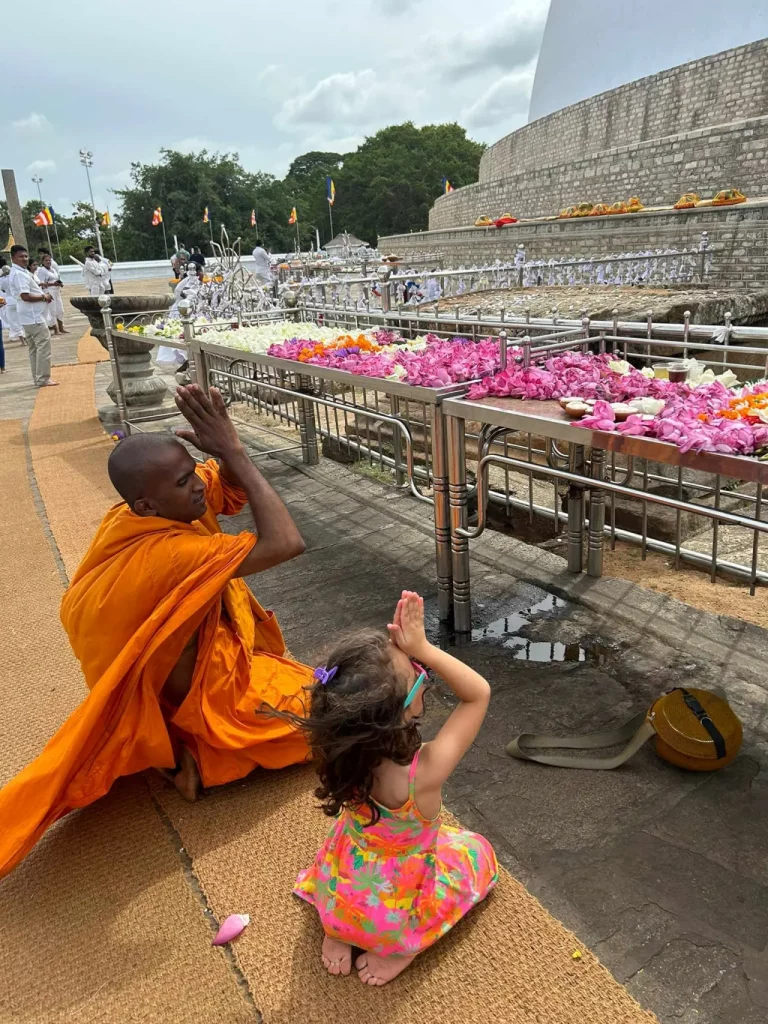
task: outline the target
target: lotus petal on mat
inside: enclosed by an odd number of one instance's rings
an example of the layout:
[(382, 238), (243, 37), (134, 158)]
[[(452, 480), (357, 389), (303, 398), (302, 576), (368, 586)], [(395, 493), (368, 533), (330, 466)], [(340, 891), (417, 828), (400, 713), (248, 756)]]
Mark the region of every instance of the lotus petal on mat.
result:
[(234, 914), (229, 916), (223, 921), (212, 942), (213, 945), (218, 946), (223, 945), (233, 940), (239, 936), (250, 922), (250, 916), (246, 914)]

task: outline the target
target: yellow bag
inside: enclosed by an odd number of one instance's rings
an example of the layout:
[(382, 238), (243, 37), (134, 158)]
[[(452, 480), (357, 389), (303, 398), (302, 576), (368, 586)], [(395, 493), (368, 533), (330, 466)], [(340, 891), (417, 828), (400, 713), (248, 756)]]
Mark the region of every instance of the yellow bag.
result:
[[(742, 725), (725, 698), (708, 690), (676, 688), (658, 698), (647, 712), (642, 712), (621, 728), (582, 736), (562, 737), (522, 733), (508, 744), (506, 751), (511, 757), (559, 767), (604, 770), (620, 766), (636, 753), (652, 736), (656, 735), (656, 752), (665, 760), (678, 767), (693, 771), (714, 771), (731, 763), (738, 753), (743, 739)], [(531, 749), (570, 749), (595, 750), (623, 744), (627, 744), (618, 755), (608, 758), (572, 757), (530, 754)]]

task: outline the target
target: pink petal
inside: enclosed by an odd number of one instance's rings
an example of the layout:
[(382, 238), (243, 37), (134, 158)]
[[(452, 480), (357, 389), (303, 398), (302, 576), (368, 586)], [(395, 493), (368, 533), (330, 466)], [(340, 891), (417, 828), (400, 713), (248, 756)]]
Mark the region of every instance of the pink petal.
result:
[(213, 945), (218, 946), (223, 945), (233, 940), (239, 936), (250, 922), (250, 917), (246, 914), (234, 914), (229, 916), (224, 920), (212, 942)]

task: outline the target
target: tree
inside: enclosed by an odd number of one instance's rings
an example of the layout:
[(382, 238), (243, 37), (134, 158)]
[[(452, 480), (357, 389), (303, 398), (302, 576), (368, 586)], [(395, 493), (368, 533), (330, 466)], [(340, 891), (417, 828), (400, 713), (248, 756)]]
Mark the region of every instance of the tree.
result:
[[(277, 242), (282, 235), (274, 228), (281, 199), (272, 175), (246, 172), (240, 164), (238, 154), (210, 154), (204, 150), (197, 154), (184, 154), (171, 150), (161, 150), (161, 162), (156, 165), (133, 163), (131, 170), (133, 186), (117, 192), (123, 202), (122, 211), (116, 219), (120, 254), (122, 259), (163, 258), (165, 254), (162, 227), (152, 227), (153, 209), (161, 207), (170, 249), (175, 235), (185, 246), (198, 245), (204, 253), (211, 254), (210, 238), (220, 242), (222, 223), (226, 228), (231, 243), (239, 237), (244, 251), (249, 251), (255, 244), (257, 231), (250, 226), (251, 211), (256, 208), (262, 228), (269, 233), (269, 242)], [(210, 225), (202, 222), (205, 207), (209, 209)], [(266, 217), (259, 208), (264, 200)], [(289, 208), (284, 212), (284, 222), (288, 220)]]
[(467, 138), (465, 129), (457, 124), (427, 125), (419, 129), (408, 122), (385, 128), (365, 140), (357, 151), (345, 157), (338, 175), (334, 218), (338, 226), (375, 245), (379, 235), (421, 230), (427, 227), (429, 210), (440, 193), (443, 175), (457, 188), (477, 180), (480, 158), (485, 146)]

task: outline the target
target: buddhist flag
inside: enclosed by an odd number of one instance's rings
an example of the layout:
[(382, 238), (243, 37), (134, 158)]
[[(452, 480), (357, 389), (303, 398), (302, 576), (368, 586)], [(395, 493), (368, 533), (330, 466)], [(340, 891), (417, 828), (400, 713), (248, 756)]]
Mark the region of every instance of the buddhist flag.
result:
[(8, 241), (6, 247), (1, 252), (10, 252), (11, 247), (16, 244), (13, 234), (9, 231)]
[(43, 208), (33, 219), (33, 223), (39, 227), (43, 227), (51, 225), (53, 221), (50, 212), (48, 208)]
[(156, 226), (162, 224), (163, 220), (161, 207), (157, 207), (153, 212), (152, 221), (152, 226)]
[(102, 216), (102, 226), (107, 227), (111, 226), (111, 217), (109, 211), (106, 211)]
[(251, 212), (250, 223), (252, 227), (255, 227), (257, 223), (256, 212), (254, 208)]
[(447, 177), (443, 176), (442, 183), (443, 193), (447, 194), (455, 190), (450, 182)]
[(46, 219), (46, 223), (49, 225), (53, 225), (54, 217), (53, 210), (49, 206), (45, 206), (42, 211)]
[(326, 179), (327, 195), (327, 200), (330, 206), (333, 206), (335, 201), (335, 193), (336, 195), (335, 185), (331, 177), (327, 175)]
[(297, 215), (297, 211), (295, 207), (293, 207), (290, 214), (288, 222), (289, 225), (292, 225), (296, 224), (298, 218)]
[(202, 220), (204, 224), (210, 223), (209, 222), (209, 210), (207, 206), (206, 205), (203, 212), (203, 216)]

